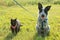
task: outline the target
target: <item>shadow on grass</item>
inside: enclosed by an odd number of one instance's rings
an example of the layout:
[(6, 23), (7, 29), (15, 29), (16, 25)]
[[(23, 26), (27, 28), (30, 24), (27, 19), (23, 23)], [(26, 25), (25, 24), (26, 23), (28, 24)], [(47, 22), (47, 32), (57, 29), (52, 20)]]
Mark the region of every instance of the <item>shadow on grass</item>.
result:
[(45, 37), (42, 37), (37, 34), (39, 33), (36, 33), (33, 38), (33, 40), (45, 40)]
[(5, 38), (4, 40), (11, 40), (17, 35), (10, 33), (9, 33)]

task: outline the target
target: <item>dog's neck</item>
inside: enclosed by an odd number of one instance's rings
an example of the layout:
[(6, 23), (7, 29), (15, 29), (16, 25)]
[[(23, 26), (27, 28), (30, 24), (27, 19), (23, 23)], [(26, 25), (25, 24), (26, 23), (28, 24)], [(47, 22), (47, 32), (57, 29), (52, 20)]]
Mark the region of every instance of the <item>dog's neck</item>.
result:
[[(47, 26), (47, 20), (49, 20), (47, 18), (43, 20), (41, 18), (38, 18), (38, 24), (39, 26), (42, 27), (42, 25), (43, 25), (43, 27), (46, 27)], [(43, 24), (42, 24), (43, 23)]]
[(41, 18), (38, 18), (38, 20), (41, 24), (41, 22), (45, 22), (46, 23), (48, 19), (46, 17), (43, 21)]

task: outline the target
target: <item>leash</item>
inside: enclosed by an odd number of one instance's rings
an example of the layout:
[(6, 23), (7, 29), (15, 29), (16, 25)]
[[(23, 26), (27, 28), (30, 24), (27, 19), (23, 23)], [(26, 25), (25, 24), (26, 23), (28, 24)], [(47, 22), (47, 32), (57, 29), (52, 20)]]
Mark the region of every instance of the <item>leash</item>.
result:
[(13, 0), (15, 3), (25, 10), (29, 12), (29, 11), (20, 4), (15, 0)]
[[(34, 14), (25, 8), (15, 0), (13, 0), (15, 3), (26, 11), (31, 14)], [(32, 15), (35, 16), (37, 15)]]

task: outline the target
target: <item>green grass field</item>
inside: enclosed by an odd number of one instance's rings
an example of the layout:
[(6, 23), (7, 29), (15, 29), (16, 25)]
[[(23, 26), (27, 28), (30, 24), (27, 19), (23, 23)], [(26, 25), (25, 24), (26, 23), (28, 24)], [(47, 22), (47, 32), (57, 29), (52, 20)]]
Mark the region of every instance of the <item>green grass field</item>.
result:
[[(36, 31), (35, 26), (36, 26), (37, 18), (38, 13), (36, 12), (38, 12), (37, 5), (32, 5), (34, 6), (31, 5), (29, 6), (25, 6), (26, 8), (32, 12), (33, 12), (33, 14), (31, 13), (26, 12), (25, 10), (21, 8), (16, 6), (8, 7), (0, 7), (0, 40), (6, 40), (4, 39), (8, 40), (11, 39), (11, 36), (13, 40), (36, 40), (34, 39), (38, 40), (41, 39), (42, 40), (42, 38), (41, 38), (36, 35)], [(52, 5), (52, 7), (50, 11), (49, 12), (48, 19), (49, 17), (48, 21), (49, 19), (49, 24), (51, 27), (50, 33), (51, 31), (50, 36), (49, 36), (44, 39), (49, 40), (55, 40), (53, 39), (58, 40), (60, 39), (60, 28), (59, 30), (60, 26), (60, 6), (58, 5)], [(12, 18), (16, 18), (20, 20), (23, 25), (21, 28), (21, 30), (17, 35), (12, 37), (12, 35), (10, 29), (10, 19)], [(29, 31), (26, 30), (29, 29)], [(58, 7), (58, 8), (57, 9), (57, 7)]]
[[(29, 5), (23, 6), (31, 12), (33, 13), (30, 13), (26, 11), (20, 7), (16, 5), (10, 7), (4, 6), (1, 5), (0, 8), (0, 40), (60, 40), (60, 5), (50, 4), (46, 4), (43, 6), (50, 5), (51, 5), (51, 8), (48, 15), (49, 24), (51, 28), (50, 32), (50, 36), (46, 36), (45, 38), (39, 37), (37, 34), (36, 30), (35, 26), (36, 28), (36, 24), (38, 17), (38, 9), (37, 6), (39, 5)], [(20, 20), (23, 25), (21, 28), (21, 30), (16, 36), (11, 33), (10, 26), (10, 19), (12, 18), (16, 18)]]

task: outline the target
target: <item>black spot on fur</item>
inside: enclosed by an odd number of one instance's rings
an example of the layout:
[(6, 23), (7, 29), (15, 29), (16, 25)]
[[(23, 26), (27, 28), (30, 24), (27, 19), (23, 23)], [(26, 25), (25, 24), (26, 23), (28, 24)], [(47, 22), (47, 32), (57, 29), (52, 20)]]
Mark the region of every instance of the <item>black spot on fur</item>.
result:
[(44, 10), (44, 11), (47, 15), (49, 10), (50, 10), (51, 6), (47, 6)]

